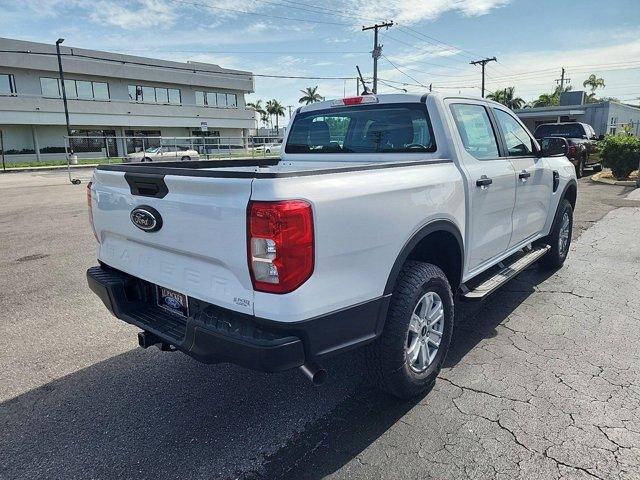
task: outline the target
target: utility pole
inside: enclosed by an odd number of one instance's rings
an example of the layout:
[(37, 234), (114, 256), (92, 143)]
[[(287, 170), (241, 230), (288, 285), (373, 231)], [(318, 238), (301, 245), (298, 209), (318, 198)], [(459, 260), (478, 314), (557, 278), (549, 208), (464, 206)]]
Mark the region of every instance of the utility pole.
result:
[(471, 61), (470, 64), (475, 65), (476, 65), (480, 64), (482, 68), (482, 98), (484, 98), (485, 94), (485, 65), (490, 62), (493, 61), (497, 61), (496, 57), (495, 56), (493, 57), (475, 61)]
[(377, 67), (378, 59), (381, 55), (382, 49), (382, 45), (378, 45), (378, 32), (381, 27), (387, 29), (394, 25), (392, 21), (388, 22), (384, 22), (380, 24), (376, 24), (372, 26), (366, 27), (362, 26), (362, 31), (374, 29), (374, 47), (372, 51), (373, 65), (373, 86), (372, 90), (375, 95), (377, 92)]
[(564, 87), (565, 81), (568, 85), (571, 81), (571, 79), (565, 77), (565, 68), (563, 67), (561, 71), (561, 78), (556, 80), (560, 87), (560, 93), (564, 93)]

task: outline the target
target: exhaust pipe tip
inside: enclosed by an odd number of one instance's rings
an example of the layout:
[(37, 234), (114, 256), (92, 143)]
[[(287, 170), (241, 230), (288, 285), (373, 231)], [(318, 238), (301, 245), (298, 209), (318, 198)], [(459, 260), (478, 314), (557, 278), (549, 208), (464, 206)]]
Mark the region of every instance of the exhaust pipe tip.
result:
[(309, 362), (311, 363), (306, 363), (299, 367), (306, 377), (315, 385), (319, 385), (323, 384), (326, 380), (328, 375), (327, 371), (319, 365), (314, 362)]

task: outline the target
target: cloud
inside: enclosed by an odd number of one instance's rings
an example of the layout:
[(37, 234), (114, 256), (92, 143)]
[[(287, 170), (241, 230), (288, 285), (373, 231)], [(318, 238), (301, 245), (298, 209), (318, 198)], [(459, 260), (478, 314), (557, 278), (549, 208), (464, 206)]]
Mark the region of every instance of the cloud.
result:
[(447, 0), (400, 0), (393, 2), (386, 0), (355, 0), (353, 6), (354, 16), (364, 21), (369, 21), (380, 18), (380, 12), (384, 12), (385, 18), (394, 20), (401, 24), (407, 25), (427, 20), (434, 20), (444, 13), (457, 10), (466, 16), (478, 16), (487, 14), (492, 10), (507, 5), (512, 0), (461, 0), (457, 1)]
[(171, 4), (162, 0), (140, 0), (127, 4), (121, 4), (105, 0), (94, 2), (94, 7), (89, 14), (90, 19), (95, 22), (101, 22), (128, 30), (136, 30), (142, 28), (153, 27), (157, 27), (163, 30), (167, 29), (175, 24), (179, 13), (175, 4)]

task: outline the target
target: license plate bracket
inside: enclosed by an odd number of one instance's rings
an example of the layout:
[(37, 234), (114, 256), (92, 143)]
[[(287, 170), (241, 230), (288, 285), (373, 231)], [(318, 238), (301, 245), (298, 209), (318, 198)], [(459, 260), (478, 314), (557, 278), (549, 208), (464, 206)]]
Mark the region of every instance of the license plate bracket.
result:
[(157, 286), (157, 305), (162, 308), (172, 313), (185, 317), (189, 317), (189, 305), (188, 296), (179, 292), (161, 286)]

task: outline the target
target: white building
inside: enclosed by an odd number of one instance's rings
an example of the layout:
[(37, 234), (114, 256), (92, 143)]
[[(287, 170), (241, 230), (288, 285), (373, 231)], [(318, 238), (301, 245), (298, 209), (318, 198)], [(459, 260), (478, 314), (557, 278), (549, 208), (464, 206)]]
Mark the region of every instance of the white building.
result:
[[(234, 137), (233, 143), (241, 144), (254, 124), (253, 110), (246, 107), (244, 95), (254, 91), (254, 79), (251, 72), (225, 69), (216, 65), (190, 62), (182, 63), (61, 46), (62, 60), (72, 135), (100, 135), (118, 137), (187, 137), (191, 136)], [(48, 153), (63, 151), (66, 128), (59, 78), (55, 45), (0, 38), (0, 124), (5, 152), (8, 156), (21, 152), (39, 160)], [(119, 138), (109, 141), (110, 156), (116, 156), (139, 149), (140, 141)]]

